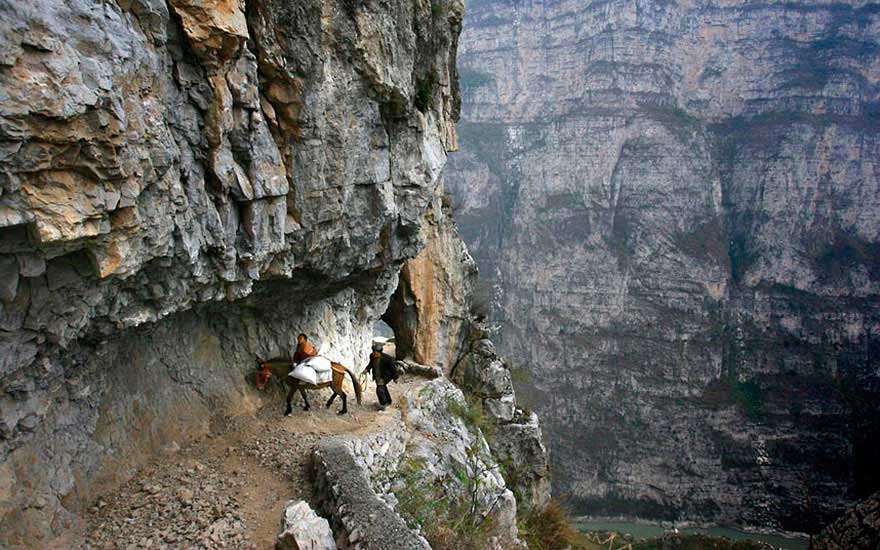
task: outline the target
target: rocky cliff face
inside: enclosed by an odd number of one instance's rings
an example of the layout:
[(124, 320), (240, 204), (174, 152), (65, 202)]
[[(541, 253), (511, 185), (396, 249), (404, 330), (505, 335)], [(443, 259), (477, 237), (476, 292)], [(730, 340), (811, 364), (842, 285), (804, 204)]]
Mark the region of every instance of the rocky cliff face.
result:
[(822, 531), (814, 541), (812, 547), (818, 550), (841, 550), (849, 548), (867, 548), (876, 547), (880, 536), (880, 494), (875, 493), (852, 508)]
[(296, 332), (306, 331), (329, 343), (335, 359), (358, 367), (368, 347), (372, 324), (384, 312), (404, 260), (415, 256), (425, 243), (424, 215), (439, 196), (439, 177), (449, 149), (454, 148), (458, 100), (455, 55), (462, 14), (461, 2), (398, 1), (366, 4), (327, 0), (146, 0), (65, 2), (42, 0), (34, 2), (0, 2), (0, 522), (0, 545), (41, 545), (75, 525), (79, 508), (94, 492), (111, 485), (161, 446), (206, 432), (216, 414), (247, 411), (257, 404), (245, 381), (257, 358), (288, 353)]
[(404, 263), (400, 273), (400, 281), (383, 319), (394, 329), (397, 357), (412, 359), (418, 363), (437, 367), (445, 374), (450, 374), (460, 356), (466, 352), (472, 326), (471, 301), (477, 282), (477, 266), (459, 235), (447, 202), (448, 197), (441, 189), (433, 205), (426, 214), (423, 227), (427, 240), (425, 248), (414, 258)]
[(532, 375), (525, 387), (545, 420), (557, 492), (572, 495), (583, 513), (732, 522), (810, 531), (877, 487), (880, 320), (880, 176), (876, 162), (880, 149), (880, 10), (872, 3), (608, 2), (482, 0), (469, 3), (459, 62), (463, 94), (462, 150), (447, 172), (447, 183), (458, 199), (462, 232), (482, 271), (500, 328), (499, 349)]

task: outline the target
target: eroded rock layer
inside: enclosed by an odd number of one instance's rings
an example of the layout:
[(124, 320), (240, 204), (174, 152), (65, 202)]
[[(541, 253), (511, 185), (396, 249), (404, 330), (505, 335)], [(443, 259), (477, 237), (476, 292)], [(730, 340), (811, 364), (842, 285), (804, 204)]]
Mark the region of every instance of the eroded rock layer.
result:
[(31, 2), (0, 1), (0, 490), (0, 546), (40, 546), (75, 526), (77, 511), (88, 498), (164, 444), (205, 432), (214, 413), (246, 410), (254, 404), (245, 379), (256, 358), (289, 353), (292, 337), (302, 329), (329, 343), (335, 359), (357, 365), (367, 351), (372, 323), (384, 312), (403, 261), (416, 255), (426, 240), (421, 230), (426, 209), (436, 200), (447, 149), (455, 148), (458, 88), (454, 61), (463, 8), (458, 0), (367, 3), (327, 0), (128, 0), (116, 2), (39, 0)]
[(516, 366), (530, 372), (531, 401), (544, 418), (557, 492), (572, 496), (583, 513), (730, 522), (811, 531), (878, 487), (880, 307), (880, 10), (869, 2), (612, 2), (479, 0), (469, 4), (459, 59), (464, 105), (459, 154), (447, 172), (446, 183), (458, 198), (461, 230), (480, 267), (500, 327), (499, 348)]
[(440, 192), (432, 208), (427, 211), (424, 222), (425, 248), (414, 258), (405, 262), (400, 273), (400, 281), (383, 318), (393, 329), (395, 334), (397, 357), (412, 359), (418, 363), (436, 367), (446, 374), (450, 374), (456, 362), (466, 349), (472, 326), (471, 300), (477, 283), (477, 267), (466, 246), (459, 235), (448, 204), (449, 196)]
[(875, 493), (849, 510), (822, 531), (814, 541), (812, 547), (818, 550), (841, 550), (851, 548), (876, 548), (880, 537), (880, 494)]

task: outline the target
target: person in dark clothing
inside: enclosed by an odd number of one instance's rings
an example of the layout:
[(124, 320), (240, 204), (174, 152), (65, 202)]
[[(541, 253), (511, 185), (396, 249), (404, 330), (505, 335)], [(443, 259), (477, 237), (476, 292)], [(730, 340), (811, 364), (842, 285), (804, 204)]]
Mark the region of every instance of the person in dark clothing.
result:
[(397, 380), (398, 376), (395, 364), (395, 359), (390, 355), (383, 353), (383, 343), (375, 342), (372, 347), (372, 352), (370, 355), (370, 361), (364, 371), (372, 371), (372, 376), (376, 386), (376, 392), (379, 405), (381, 410), (392, 403), (392, 399), (387, 384), (393, 380)]
[(310, 357), (318, 355), (318, 353), (314, 346), (309, 342), (306, 334), (300, 333), (297, 337), (297, 346), (293, 358), (293, 364), (297, 365)]

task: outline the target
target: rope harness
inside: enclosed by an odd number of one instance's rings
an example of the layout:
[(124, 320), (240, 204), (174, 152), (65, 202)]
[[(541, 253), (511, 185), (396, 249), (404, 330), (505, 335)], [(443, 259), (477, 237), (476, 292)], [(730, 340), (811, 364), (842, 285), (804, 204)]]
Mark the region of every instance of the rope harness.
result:
[(268, 383), (271, 376), (271, 373), (268, 362), (263, 362), (260, 368), (256, 371), (255, 381), (257, 389), (261, 390), (265, 389)]

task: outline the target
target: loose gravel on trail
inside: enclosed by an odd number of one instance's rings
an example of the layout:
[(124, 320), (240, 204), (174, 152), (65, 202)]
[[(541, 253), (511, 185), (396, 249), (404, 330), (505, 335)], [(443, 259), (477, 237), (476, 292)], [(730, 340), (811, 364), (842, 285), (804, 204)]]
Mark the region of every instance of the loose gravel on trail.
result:
[[(253, 549), (264, 550), (272, 548), (279, 530), (284, 504), (291, 499), (303, 499), (313, 504), (311, 469), (312, 448), (322, 437), (343, 433), (370, 433), (390, 417), (376, 410), (372, 399), (368, 397), (362, 406), (351, 406), (350, 415), (337, 416), (335, 408), (315, 407), (308, 412), (296, 407), (293, 416), (284, 418), (278, 412), (278, 403), (273, 403), (257, 415), (228, 420), (226, 428), (176, 451), (156, 457), (126, 483), (113, 492), (96, 500), (89, 512), (85, 549)], [(395, 393), (402, 394), (404, 387), (402, 383)], [(309, 396), (315, 404), (319, 396)]]
[(283, 425), (266, 422), (258, 431), (234, 427), (221, 434), (197, 442), (170, 456), (164, 456), (144, 467), (137, 475), (114, 494), (99, 499), (90, 511), (90, 532), (85, 547), (97, 549), (184, 548), (204, 549), (225, 548), (272, 548), (283, 505), (290, 498), (311, 499), (311, 482), (308, 477), (311, 449), (321, 435), (312, 433), (301, 434), (285, 429)]

